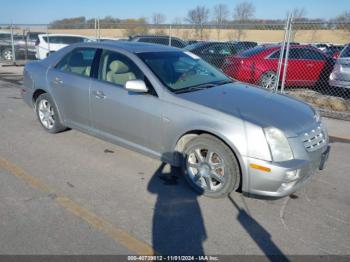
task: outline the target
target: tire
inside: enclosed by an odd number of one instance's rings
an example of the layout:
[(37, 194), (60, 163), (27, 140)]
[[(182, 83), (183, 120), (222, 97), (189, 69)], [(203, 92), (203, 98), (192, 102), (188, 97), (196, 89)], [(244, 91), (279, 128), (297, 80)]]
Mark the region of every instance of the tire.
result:
[[(234, 190), (237, 190), (240, 184), (240, 169), (236, 157), (228, 146), (218, 139), (210, 135), (204, 134), (189, 141), (186, 145), (183, 152), (182, 170), (187, 181), (194, 190), (208, 197), (215, 198), (224, 198)], [(211, 156), (207, 156), (209, 152)]]
[(277, 74), (273, 71), (270, 71), (263, 73), (260, 78), (258, 85), (269, 90), (273, 90), (275, 87), (277, 78)]
[(2, 59), (6, 61), (11, 61), (13, 57), (12, 50), (13, 49), (7, 48), (6, 48), (2, 50), (1, 55)]
[(43, 93), (37, 98), (36, 103), (36, 113), (39, 121), (41, 125), (47, 132), (52, 133), (58, 133), (63, 131), (67, 129), (66, 128), (62, 123), (62, 122), (59, 117), (58, 111), (55, 105), (55, 104), (51, 98), (47, 93)]

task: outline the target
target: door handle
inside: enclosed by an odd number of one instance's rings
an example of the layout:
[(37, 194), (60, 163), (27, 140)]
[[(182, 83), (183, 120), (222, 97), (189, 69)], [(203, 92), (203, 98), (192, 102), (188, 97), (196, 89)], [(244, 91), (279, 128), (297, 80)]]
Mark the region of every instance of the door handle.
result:
[(53, 81), (54, 84), (63, 84), (63, 82), (60, 78), (56, 77), (55, 77)]
[(106, 97), (106, 96), (102, 91), (98, 90), (93, 93), (95, 93), (95, 97), (98, 99), (105, 99)]
[(313, 64), (307, 64), (307, 67), (313, 67), (315, 65)]

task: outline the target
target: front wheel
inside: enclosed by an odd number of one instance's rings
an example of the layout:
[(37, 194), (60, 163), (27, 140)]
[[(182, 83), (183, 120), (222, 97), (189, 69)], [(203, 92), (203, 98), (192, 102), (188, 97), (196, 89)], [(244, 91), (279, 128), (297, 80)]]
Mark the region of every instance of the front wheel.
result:
[(50, 96), (46, 93), (44, 93), (39, 96), (36, 101), (36, 111), (38, 119), (42, 126), (47, 132), (52, 133), (57, 133), (62, 131), (66, 129), (61, 123), (58, 113), (57, 109)]
[(219, 198), (227, 196), (231, 192), (239, 187), (240, 181), (240, 171), (238, 163), (235, 156), (229, 147), (217, 138), (209, 135), (203, 134), (189, 141), (185, 147), (184, 152), (184, 158), (182, 168), (186, 179), (193, 188), (198, 192), (206, 196), (214, 198)]

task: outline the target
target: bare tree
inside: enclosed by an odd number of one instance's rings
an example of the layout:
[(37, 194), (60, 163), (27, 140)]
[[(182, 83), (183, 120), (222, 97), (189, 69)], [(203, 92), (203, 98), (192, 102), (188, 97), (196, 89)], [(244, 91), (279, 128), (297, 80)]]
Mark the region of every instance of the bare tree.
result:
[(233, 16), (234, 20), (242, 22), (245, 22), (253, 18), (255, 13), (255, 8), (252, 3), (248, 2), (242, 2), (238, 4), (237, 4), (235, 8), (234, 7)]
[(172, 31), (174, 31), (176, 36), (180, 37), (180, 32), (181, 26), (183, 22), (183, 18), (179, 17), (175, 17), (173, 21), (174, 26), (174, 30)]
[(299, 21), (305, 18), (306, 17), (306, 13), (307, 13), (305, 9), (306, 8), (295, 8), (292, 10), (293, 20), (295, 21)]
[[(305, 21), (306, 16), (306, 12), (305, 8), (294, 8), (291, 12), (291, 13), (293, 16), (293, 21), (297, 23), (294, 23), (292, 27), (291, 41), (294, 41), (296, 37), (296, 35), (299, 29), (300, 29), (304, 26), (301, 24), (300, 24), (304, 19)], [(299, 22), (299, 25), (298, 23)]]
[(166, 19), (166, 16), (164, 14), (160, 13), (154, 13), (152, 17), (152, 20), (155, 27), (155, 33), (158, 34), (164, 34), (164, 30), (162, 29), (160, 25), (165, 23)]
[(166, 16), (164, 14), (160, 13), (154, 13), (152, 18), (153, 22), (153, 24), (157, 25), (165, 23), (166, 19)]
[(214, 6), (214, 21), (217, 27), (217, 37), (219, 41), (222, 27), (227, 21), (229, 15), (229, 11), (227, 5), (223, 4), (219, 4)]
[(342, 29), (344, 29), (350, 32), (350, 11), (345, 11), (345, 12), (338, 16), (334, 19), (333, 20), (336, 24), (335, 28)]
[(251, 2), (241, 2), (235, 6), (233, 13), (233, 18), (238, 24), (238, 28), (236, 32), (236, 36), (237, 40), (241, 40), (241, 39), (244, 34), (243, 28), (243, 24), (245, 23), (254, 17), (255, 12), (255, 8)]
[(200, 38), (201, 39), (203, 39), (203, 34), (204, 26), (207, 22), (208, 24), (209, 14), (209, 9), (204, 6), (197, 6), (196, 8), (189, 11), (186, 18), (186, 21), (194, 25), (196, 30), (196, 31), (197, 36), (199, 32)]

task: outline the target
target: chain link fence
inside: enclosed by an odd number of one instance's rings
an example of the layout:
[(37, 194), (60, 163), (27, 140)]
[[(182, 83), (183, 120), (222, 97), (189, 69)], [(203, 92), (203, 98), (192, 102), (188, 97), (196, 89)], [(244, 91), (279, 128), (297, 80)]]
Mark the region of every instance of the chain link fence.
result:
[(144, 21), (115, 23), (101, 22), (97, 19), (84, 24), (16, 25), (0, 25), (0, 63), (11, 64), (24, 64), (27, 60), (42, 59), (66, 45), (78, 42), (97, 41), (124, 41), (143, 42), (175, 46), (195, 54), (221, 70), (233, 79), (286, 94), (303, 100), (321, 110), (324, 115), (350, 120), (350, 44), (350, 23), (343, 23), (327, 22), (313, 23), (296, 19), (290, 16), (287, 20), (269, 24), (261, 23), (203, 24), (194, 25), (186, 24), (149, 24)]

